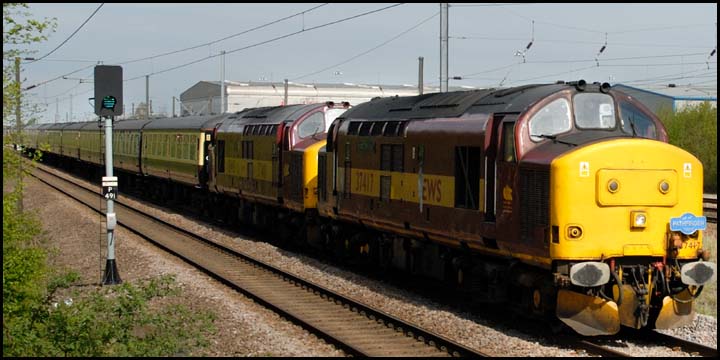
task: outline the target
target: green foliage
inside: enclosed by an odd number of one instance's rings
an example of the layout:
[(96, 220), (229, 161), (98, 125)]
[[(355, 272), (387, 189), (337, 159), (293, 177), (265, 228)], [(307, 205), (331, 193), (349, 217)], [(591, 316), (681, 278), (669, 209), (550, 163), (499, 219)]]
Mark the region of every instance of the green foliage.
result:
[[(35, 285), (45, 276), (46, 270), (45, 265), (46, 255), (44, 251), (33, 244), (34, 240), (39, 233), (40, 226), (36, 219), (28, 215), (23, 216), (18, 214), (17, 201), (20, 191), (20, 187), (16, 187), (13, 191), (3, 192), (3, 319), (30, 311), (43, 296), (42, 290)], [(6, 173), (4, 165), (3, 189), (6, 190)], [(10, 152), (4, 150), (4, 161), (6, 152)]]
[[(716, 276), (715, 280), (705, 285), (702, 293), (695, 302), (695, 309), (698, 313), (703, 314), (717, 318), (717, 284), (718, 280)], [(717, 253), (718, 249), (717, 242), (717, 226), (713, 226), (714, 230), (712, 230), (708, 225), (708, 231), (705, 231), (703, 235), (703, 248), (708, 249), (711, 255), (710, 261), (717, 264)]]
[(699, 105), (687, 107), (678, 112), (666, 111), (661, 112), (659, 116), (667, 129), (671, 144), (678, 146), (693, 154), (702, 162), (704, 173), (704, 192), (709, 193), (717, 193), (717, 108), (712, 106), (708, 101)]
[[(74, 291), (71, 295), (55, 299), (49, 298), (43, 311), (37, 313), (35, 321), (14, 322), (3, 338), (3, 356), (192, 356), (197, 349), (208, 345), (206, 335), (214, 331), (214, 315), (206, 312), (194, 312), (181, 305), (174, 304), (172, 300), (181, 295), (172, 276), (165, 276), (155, 279), (151, 279), (135, 285), (129, 283), (82, 292)], [(64, 279), (71, 280), (72, 276)]]
[[(22, 177), (28, 166), (23, 167), (17, 152), (7, 145), (13, 143), (22, 143), (21, 129), (10, 137), (3, 135), (3, 356), (166, 356), (191, 355), (197, 347), (208, 345), (204, 335), (213, 330), (214, 315), (203, 312), (196, 313), (176, 304), (178, 292), (171, 277), (150, 280), (136, 285), (126, 283), (119, 286), (74, 290), (71, 296), (59, 296), (80, 277), (75, 273), (59, 274), (51, 272), (47, 265), (48, 255), (47, 245), (41, 241), (41, 225), (34, 214), (22, 211)], [(29, 18), (28, 5), (21, 3), (3, 3), (3, 125), (15, 126), (18, 107), (21, 115), (20, 124), (31, 123), (34, 107), (26, 102), (15, 79), (16, 73), (15, 58), (30, 52), (21, 48), (46, 39), (49, 32), (54, 31), (56, 21), (47, 19), (40, 21)], [(33, 154), (36, 160), (40, 152)]]
[(9, 45), (26, 45), (43, 41), (47, 39), (46, 33), (53, 32), (56, 27), (55, 18), (51, 19), (45, 19), (41, 21), (29, 18), (31, 14), (23, 9), (28, 9), (27, 3), (3, 3), (3, 43), (4, 47), (3, 56), (4, 60), (8, 60), (26, 52), (19, 50), (15, 46), (6, 50), (5, 47)]

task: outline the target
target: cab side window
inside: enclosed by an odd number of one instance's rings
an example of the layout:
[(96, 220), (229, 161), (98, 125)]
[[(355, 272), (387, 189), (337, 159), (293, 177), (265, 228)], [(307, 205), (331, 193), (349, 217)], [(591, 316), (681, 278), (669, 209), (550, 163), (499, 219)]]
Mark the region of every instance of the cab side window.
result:
[(629, 134), (650, 139), (657, 139), (657, 130), (653, 121), (640, 109), (628, 102), (621, 102), (620, 107), (622, 126), (623, 131)]
[(316, 112), (307, 117), (302, 123), (298, 125), (297, 132), (298, 137), (302, 139), (308, 137), (317, 133), (321, 133), (325, 132), (325, 124), (324, 120), (325, 116), (322, 112)]
[(502, 161), (509, 162), (515, 162), (516, 158), (515, 153), (515, 149), (514, 122), (507, 122), (503, 124), (503, 134), (502, 157)]

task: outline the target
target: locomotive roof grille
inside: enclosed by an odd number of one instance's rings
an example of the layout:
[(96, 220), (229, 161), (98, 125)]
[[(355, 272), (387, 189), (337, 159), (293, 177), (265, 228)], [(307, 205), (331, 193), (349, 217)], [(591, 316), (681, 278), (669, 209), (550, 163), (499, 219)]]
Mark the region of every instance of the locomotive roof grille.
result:
[(380, 106), (364, 106), (361, 104), (349, 110), (342, 116), (346, 118), (374, 120), (386, 119), (389, 120), (397, 119), (398, 113), (402, 113), (401, 117), (414, 118), (456, 117), (461, 115), (476, 102), (491, 92), (488, 90), (475, 90), (471, 91), (459, 91), (448, 93), (434, 93), (417, 96), (403, 97), (394, 97), (377, 100), (373, 103)]
[(516, 87), (510, 88), (502, 90), (499, 91), (494, 94), (494, 97), (503, 97), (517, 92), (521, 92), (528, 89), (536, 87), (543, 86), (542, 84), (529, 84), (531, 85), (527, 85)]

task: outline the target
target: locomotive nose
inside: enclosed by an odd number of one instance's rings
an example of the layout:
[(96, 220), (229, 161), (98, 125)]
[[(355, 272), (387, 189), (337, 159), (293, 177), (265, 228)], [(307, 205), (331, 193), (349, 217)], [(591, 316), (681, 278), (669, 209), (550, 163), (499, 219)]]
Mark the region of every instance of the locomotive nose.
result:
[[(631, 256), (649, 256), (662, 257), (666, 255), (668, 233), (672, 220), (686, 213), (701, 214), (702, 166), (691, 154), (662, 142), (643, 139), (617, 139), (584, 146), (555, 159), (551, 166), (551, 197), (553, 226), (557, 226), (559, 238), (551, 246), (551, 253), (554, 259), (569, 259), (598, 260), (597, 254), (603, 253), (605, 258)], [(702, 234), (678, 250), (681, 257), (692, 257), (701, 243)], [(581, 236), (574, 236), (573, 228), (582, 229)]]

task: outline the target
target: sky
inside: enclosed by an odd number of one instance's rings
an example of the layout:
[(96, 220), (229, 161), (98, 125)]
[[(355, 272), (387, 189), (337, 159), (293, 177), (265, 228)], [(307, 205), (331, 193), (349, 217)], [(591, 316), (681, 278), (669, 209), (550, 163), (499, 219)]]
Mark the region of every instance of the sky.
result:
[[(93, 67), (98, 64), (123, 66), (125, 112), (146, 99), (146, 74), (154, 112), (172, 113), (172, 99), (200, 81), (219, 81), (221, 76), (221, 51), (225, 51), (225, 79), (233, 81), (289, 81), (297, 83), (340, 83), (398, 85), (418, 83), (418, 57), (424, 57), (424, 85), (440, 86), (440, 3), (250, 3), (179, 3), (175, 4), (121, 3), (31, 3), (28, 10), (34, 19), (55, 18), (58, 26), (47, 41), (24, 48), (34, 53), (25, 56), (43, 59), (22, 62), (22, 88), (38, 85), (26, 92), (32, 101), (44, 106), (39, 123), (95, 120), (92, 103), (88, 99), (93, 97)], [(705, 91), (717, 97), (717, 54), (710, 56), (717, 43), (717, 3), (618, 3), (590, 4), (536, 3), (449, 3), (449, 85), (478, 88), (502, 87), (580, 79), (649, 88), (672, 83)]]

